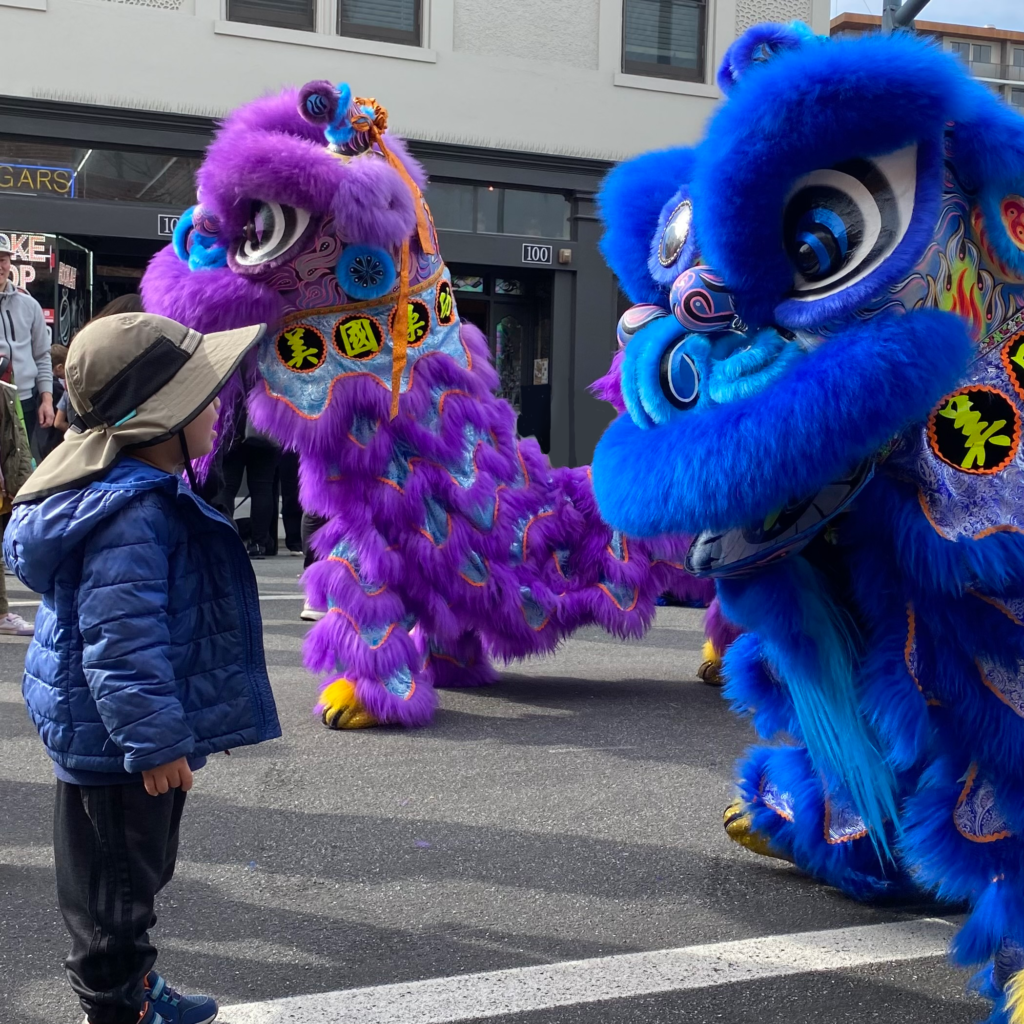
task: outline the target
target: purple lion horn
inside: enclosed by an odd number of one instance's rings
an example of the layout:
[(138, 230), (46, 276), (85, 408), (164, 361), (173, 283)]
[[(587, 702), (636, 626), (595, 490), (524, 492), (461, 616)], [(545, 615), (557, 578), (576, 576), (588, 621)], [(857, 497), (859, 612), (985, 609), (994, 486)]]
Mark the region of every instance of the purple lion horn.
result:
[(587, 468), (553, 469), (534, 439), (517, 438), (515, 410), (493, 393), (498, 383), (483, 334), (459, 317), (449, 272), (437, 253), (436, 236), (422, 197), (423, 174), (398, 139), (378, 137), (360, 154), (339, 150), (338, 141), (358, 104), (346, 87), (317, 82), (243, 107), (228, 118), (211, 146), (199, 175), (206, 225), (216, 226), (226, 265), (194, 267), (169, 248), (153, 259), (142, 286), (147, 307), (207, 332), (264, 320), (270, 327), (253, 365), (243, 373), (251, 422), (299, 453), (302, 507), (328, 520), (312, 542), (321, 559), (304, 576), (309, 599), (329, 612), (309, 633), (304, 650), (307, 668), (326, 679), (318, 709), (328, 724), (346, 728), (377, 723), (425, 724), (434, 712), (436, 686), (472, 686), (496, 680), (491, 661), (546, 652), (581, 625), (596, 623), (618, 636), (639, 636), (651, 623), (659, 593), (710, 600), (710, 587), (683, 572), (684, 540), (637, 541), (609, 528), (599, 517)]

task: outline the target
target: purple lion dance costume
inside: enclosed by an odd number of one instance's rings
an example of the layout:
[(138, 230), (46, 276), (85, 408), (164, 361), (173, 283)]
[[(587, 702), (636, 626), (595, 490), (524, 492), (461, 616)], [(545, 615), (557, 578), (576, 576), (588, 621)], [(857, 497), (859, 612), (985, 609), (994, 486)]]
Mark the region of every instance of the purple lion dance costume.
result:
[[(483, 334), (458, 315), (449, 273), (439, 255), (436, 235), (422, 192), (425, 177), (399, 140), (386, 136), (386, 112), (372, 99), (353, 99), (347, 85), (316, 82), (249, 104), (227, 118), (198, 173), (199, 204), (183, 216), (173, 243), (153, 259), (142, 284), (145, 307), (206, 331), (265, 321), (269, 334), (239, 386), (253, 425), (301, 454), (300, 491), (303, 508), (328, 520), (312, 541), (321, 559), (305, 573), (306, 593), (329, 614), (310, 631), (305, 648), (306, 667), (325, 678), (318, 709), (332, 728), (351, 728), (384, 723), (418, 726), (430, 721), (436, 702), (435, 686), (479, 686), (497, 680), (490, 658), (511, 659), (547, 651), (580, 625), (595, 623), (622, 637), (644, 633), (661, 592), (710, 599), (710, 586), (687, 575), (681, 565), (685, 545), (677, 541), (633, 540), (603, 524), (597, 509), (587, 468), (553, 469), (534, 439), (517, 439), (515, 411), (493, 393), (498, 382)], [(231, 416), (230, 394), (221, 418)]]

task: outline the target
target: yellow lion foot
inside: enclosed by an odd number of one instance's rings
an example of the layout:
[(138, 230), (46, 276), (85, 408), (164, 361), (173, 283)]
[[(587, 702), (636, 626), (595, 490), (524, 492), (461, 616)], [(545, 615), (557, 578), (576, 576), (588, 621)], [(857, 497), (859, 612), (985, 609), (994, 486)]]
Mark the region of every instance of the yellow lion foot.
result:
[(730, 839), (754, 853), (763, 856), (784, 860), (790, 860), (774, 849), (767, 838), (752, 828), (752, 814), (740, 798), (736, 798), (725, 810), (723, 820), (726, 833)]
[(335, 680), (322, 690), (318, 706), (323, 723), (333, 729), (353, 729), (371, 727), (379, 724), (378, 720), (368, 712), (356, 696), (355, 685), (343, 677)]
[(724, 681), (721, 674), (722, 662), (722, 657), (710, 640), (706, 640), (703, 646), (702, 653), (703, 661), (697, 671), (698, 678), (708, 685), (721, 686)]

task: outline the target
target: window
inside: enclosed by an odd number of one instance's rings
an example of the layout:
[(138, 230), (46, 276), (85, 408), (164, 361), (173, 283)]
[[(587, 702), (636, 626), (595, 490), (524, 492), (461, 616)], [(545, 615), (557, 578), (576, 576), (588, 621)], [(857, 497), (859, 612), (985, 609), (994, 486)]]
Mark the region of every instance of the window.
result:
[(15, 194), (52, 198), (138, 202), (153, 205), (167, 205), (182, 210), (195, 203), (195, 175), (201, 161), (198, 157), (177, 156), (171, 153), (148, 153), (0, 140), (0, 195)]
[(1023, 111), (1024, 111), (1024, 88), (1012, 88), (1010, 94), (1010, 99), (1011, 105)]
[(228, 20), (298, 30), (315, 31), (315, 0), (228, 0)]
[(1024, 67), (1024, 48), (1014, 48), (1012, 56), (1012, 64), (1016, 67)]
[(966, 62), (970, 61), (970, 44), (965, 42), (953, 41), (950, 45), (950, 51)]
[(974, 44), (972, 47), (972, 63), (992, 64), (992, 45), (984, 45)]
[(338, 31), (340, 35), (407, 44), (415, 46), (420, 46), (421, 0), (338, 0)]
[(705, 75), (706, 0), (623, 0), (623, 69), (624, 73), (662, 77), (703, 82)]
[(570, 203), (563, 194), (448, 182), (431, 182), (426, 197), (436, 224), (439, 228), (477, 233), (507, 234), (536, 237), (569, 239), (570, 235)]

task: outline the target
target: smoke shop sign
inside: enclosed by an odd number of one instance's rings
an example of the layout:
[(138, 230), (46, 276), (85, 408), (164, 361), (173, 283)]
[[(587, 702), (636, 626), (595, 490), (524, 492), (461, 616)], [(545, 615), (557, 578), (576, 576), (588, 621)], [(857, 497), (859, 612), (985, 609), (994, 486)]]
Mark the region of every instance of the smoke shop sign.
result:
[(74, 198), (75, 192), (75, 169), (64, 167), (49, 167), (11, 163), (5, 163), (0, 156), (0, 195), (13, 194)]

